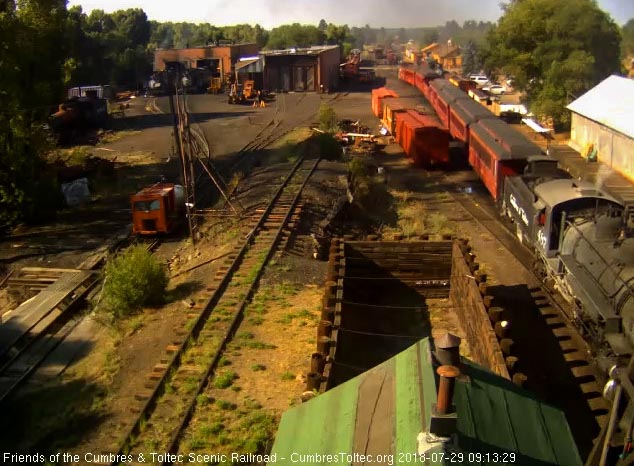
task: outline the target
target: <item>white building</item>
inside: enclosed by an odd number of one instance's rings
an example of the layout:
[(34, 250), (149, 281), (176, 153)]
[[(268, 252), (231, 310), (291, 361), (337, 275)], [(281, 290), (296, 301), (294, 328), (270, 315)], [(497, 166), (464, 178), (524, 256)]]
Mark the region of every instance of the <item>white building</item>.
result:
[(634, 181), (634, 80), (616, 76), (610, 76), (595, 87), (574, 101), (567, 107), (572, 113), (572, 124), (570, 145), (584, 157), (596, 150), (598, 160)]

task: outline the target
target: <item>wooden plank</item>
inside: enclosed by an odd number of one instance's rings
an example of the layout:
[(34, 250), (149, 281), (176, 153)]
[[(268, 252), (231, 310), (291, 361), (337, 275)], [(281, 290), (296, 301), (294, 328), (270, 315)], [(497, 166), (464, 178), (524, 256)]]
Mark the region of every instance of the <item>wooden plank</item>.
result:
[(32, 299), (24, 303), (15, 310), (6, 322), (0, 324), (0, 354), (4, 354), (9, 349), (24, 335), (28, 332), (41, 320), (56, 308), (62, 304), (65, 299), (70, 298), (74, 291), (82, 285), (92, 274), (89, 272), (76, 273), (66, 274), (55, 283), (51, 285), (46, 289), (42, 291)]
[(42, 272), (47, 273), (51, 272), (52, 273), (78, 273), (82, 271), (75, 269), (57, 268), (35, 267), (24, 267), (19, 271), (22, 273), (38, 273)]

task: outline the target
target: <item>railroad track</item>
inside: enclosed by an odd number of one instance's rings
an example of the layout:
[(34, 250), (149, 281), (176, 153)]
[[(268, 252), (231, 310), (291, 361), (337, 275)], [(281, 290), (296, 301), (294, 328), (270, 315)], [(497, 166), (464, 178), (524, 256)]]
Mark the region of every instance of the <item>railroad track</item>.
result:
[[(36, 295), (35, 300), (42, 299), (42, 305), (31, 309), (24, 310), (25, 317), (17, 315), (16, 319), (25, 327), (25, 331), (0, 353), (0, 404), (8, 400), (21, 387), (46, 359), (82, 321), (84, 315), (76, 315), (75, 311), (84, 299), (97, 287), (99, 280), (93, 269), (103, 262), (101, 260), (87, 270), (79, 270), (68, 269), (65, 275), (70, 277), (70, 281), (65, 279), (58, 283), (59, 277), (41, 291), (47, 295), (43, 298)], [(160, 239), (142, 240), (136, 238), (119, 245), (118, 249), (133, 244), (143, 244), (148, 251), (154, 251), (160, 244)], [(54, 270), (63, 270), (42, 268), (41, 271)], [(5, 325), (13, 321), (9, 320)]]
[(534, 257), (526, 247), (520, 244), (516, 237), (495, 216), (482, 206), (485, 201), (479, 202), (472, 195), (454, 192), (449, 194), (470, 217), (492, 234), (498, 242), (513, 255), (539, 284), (539, 288), (531, 291), (532, 296), (543, 320), (557, 342), (566, 364), (579, 388), (598, 426), (602, 427), (607, 422), (610, 405), (601, 395), (604, 382), (593, 364), (588, 346), (572, 323), (565, 305), (555, 293), (543, 284), (535, 272), (533, 266)]
[(292, 218), (298, 215), (298, 204), (303, 188), (319, 163), (319, 159), (300, 160), (296, 163), (258, 219), (254, 219), (245, 241), (229, 256), (208, 288), (206, 294), (191, 310), (190, 330), (179, 332), (179, 341), (175, 341), (166, 348), (166, 356), (154, 368), (145, 386), (145, 391), (136, 396), (137, 403), (129, 409), (135, 415), (123, 426), (125, 434), (112, 442), (112, 432), (105, 432), (98, 444), (108, 453), (129, 454), (136, 458), (151, 451), (170, 452), (177, 451), (181, 436), (192, 415), (196, 415), (196, 400), (215, 371), (226, 344), (230, 341), (241, 323), (243, 312), (257, 287), (260, 278), (267, 263), (274, 253), (287, 228), (292, 227)]

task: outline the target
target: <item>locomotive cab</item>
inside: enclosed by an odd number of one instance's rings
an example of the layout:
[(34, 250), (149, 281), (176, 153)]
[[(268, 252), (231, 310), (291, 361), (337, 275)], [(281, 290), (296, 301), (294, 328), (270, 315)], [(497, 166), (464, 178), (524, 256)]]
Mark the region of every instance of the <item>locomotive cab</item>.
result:
[(170, 183), (159, 183), (145, 188), (131, 197), (131, 201), (133, 225), (133, 233), (143, 235), (168, 234), (172, 232), (180, 223), (182, 219), (184, 200), (183, 191), (183, 187)]

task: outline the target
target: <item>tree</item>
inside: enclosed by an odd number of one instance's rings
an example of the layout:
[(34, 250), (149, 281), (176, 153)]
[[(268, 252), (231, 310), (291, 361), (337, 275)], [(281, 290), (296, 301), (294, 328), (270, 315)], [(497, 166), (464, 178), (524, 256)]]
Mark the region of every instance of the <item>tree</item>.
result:
[(471, 41), (469, 41), (462, 51), (462, 72), (464, 76), (480, 72), (482, 65), (481, 59), (480, 59), (476, 45)]
[(426, 29), (423, 34), (420, 40), (422, 45), (426, 46), (427, 45), (438, 42), (439, 38), (439, 32), (437, 28), (432, 28), (434, 29)]
[(283, 25), (275, 28), (270, 32), (266, 47), (270, 49), (280, 49), (292, 47), (307, 47), (313, 45), (318, 45), (323, 44), (326, 38), (326, 34), (314, 26), (308, 25), (302, 25), (298, 23), (287, 25)]
[(318, 25), (318, 29), (323, 32), (325, 32), (327, 28), (328, 24), (324, 19), (321, 19)]
[(618, 27), (606, 13), (599, 9), (594, 0), (570, 0), (563, 2), (556, 0), (514, 0), (505, 6), (504, 13), (499, 22), (488, 34), (486, 57), (486, 69), (497, 69), (514, 76), (516, 88), (526, 92), (528, 102), (532, 110), (541, 117), (551, 116), (556, 124), (569, 124), (569, 114), (565, 108), (571, 96), (580, 95), (611, 74), (619, 71), (620, 37)]
[(622, 31), (622, 35), (623, 39), (622, 44), (622, 54), (624, 58), (634, 54), (634, 18), (632, 18), (623, 26)]
[(48, 145), (41, 123), (45, 121), (51, 107), (62, 92), (64, 64), (67, 51), (65, 42), (66, 12), (65, 1), (41, 0), (22, 0), (17, 9), (13, 2), (0, 2), (0, 225), (10, 224), (20, 220), (41, 220), (49, 207), (57, 207), (59, 189), (46, 169), (39, 155)]

